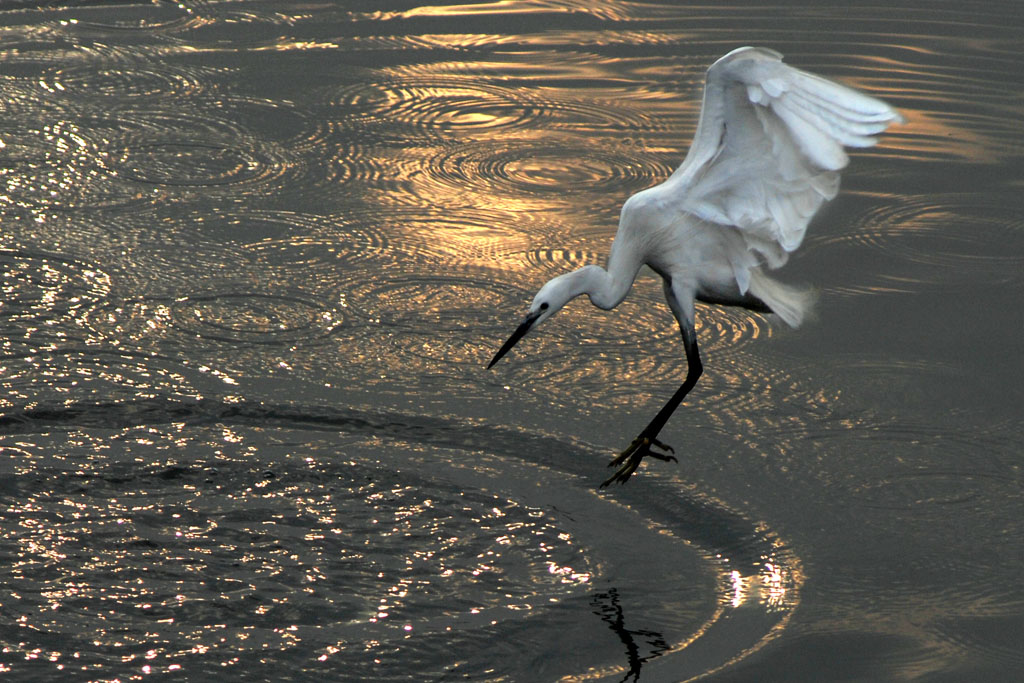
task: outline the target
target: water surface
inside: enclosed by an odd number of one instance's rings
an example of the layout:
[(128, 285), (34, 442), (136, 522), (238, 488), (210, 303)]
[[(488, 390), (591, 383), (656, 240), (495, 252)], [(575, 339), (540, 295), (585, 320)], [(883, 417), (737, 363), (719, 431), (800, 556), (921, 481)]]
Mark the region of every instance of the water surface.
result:
[[(1024, 616), (1020, 308), (1024, 279), (1021, 17), (1000, 3), (762, 4), (689, 5), (670, 2), (289, 3), (267, 2), (12, 2), (0, 12), (0, 472), (0, 669), (6, 679), (134, 680), (153, 676), (285, 680), (1013, 680), (1023, 665)], [(679, 465), (652, 463), (627, 486), (598, 491), (607, 461), (633, 437), (680, 382), (686, 365), (656, 278), (642, 276), (624, 305), (608, 313), (576, 301), (489, 373), (483, 368), (546, 278), (605, 257), (623, 200), (664, 179), (681, 160), (696, 123), (704, 68), (744, 43), (775, 47), (793, 64), (843, 80), (892, 102), (908, 119), (873, 148), (854, 154), (839, 197), (820, 214), (783, 276), (819, 289), (818, 316), (796, 332), (759, 313), (698, 306), (698, 329), (707, 372), (662, 436), (680, 452)]]

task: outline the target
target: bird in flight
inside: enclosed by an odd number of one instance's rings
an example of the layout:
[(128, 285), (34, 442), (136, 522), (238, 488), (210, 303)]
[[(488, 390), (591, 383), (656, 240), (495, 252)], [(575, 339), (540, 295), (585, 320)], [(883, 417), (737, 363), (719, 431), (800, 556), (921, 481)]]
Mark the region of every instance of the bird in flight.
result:
[(741, 47), (718, 59), (707, 71), (701, 112), (694, 140), (682, 164), (664, 182), (633, 195), (624, 203), (606, 269), (592, 264), (549, 280), (537, 293), (526, 317), (488, 363), (491, 369), (521, 338), (582, 293), (597, 307), (611, 310), (625, 299), (641, 266), (646, 265), (662, 277), (664, 294), (680, 328), (688, 368), (684, 382), (636, 438), (608, 466), (619, 468), (601, 486), (628, 481), (645, 457), (674, 461), (673, 450), (657, 438), (669, 419), (703, 373), (695, 326), (695, 301), (776, 314), (792, 328), (800, 325), (813, 300), (808, 291), (773, 280), (764, 271), (781, 267), (802, 242), (809, 222), (820, 207), (838, 193), (839, 173), (850, 161), (843, 147), (870, 147), (887, 127), (903, 120), (897, 111), (884, 102), (820, 76), (784, 64), (780, 53), (766, 48)]

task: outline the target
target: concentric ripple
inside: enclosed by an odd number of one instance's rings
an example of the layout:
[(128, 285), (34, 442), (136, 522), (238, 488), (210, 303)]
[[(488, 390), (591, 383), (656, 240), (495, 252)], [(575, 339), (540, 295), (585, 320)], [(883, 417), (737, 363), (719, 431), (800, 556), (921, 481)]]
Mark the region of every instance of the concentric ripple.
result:
[(365, 287), (366, 281), (419, 269), (429, 273), (479, 273), (481, 268), (489, 273), (499, 266), (520, 273), (530, 263), (529, 246), (536, 240), (570, 240), (572, 229), (554, 217), (524, 214), (502, 207), (466, 207), (450, 211), (426, 209), (420, 206), (371, 205), (362, 210), (351, 210), (339, 216), (314, 217), (294, 213), (294, 226), (287, 236), (272, 237), (247, 244), (245, 248), (257, 262), (272, 272), (312, 278), (319, 287), (347, 291), (353, 287)]
[(271, 141), (291, 151), (327, 150), (338, 141), (332, 135), (332, 122), (321, 114), (296, 103), (284, 100), (274, 100), (256, 97), (232, 97), (219, 99), (212, 106), (219, 115), (233, 121), (245, 131), (245, 137)]
[[(589, 405), (619, 408), (636, 404), (639, 397), (647, 397), (654, 402), (665, 400), (686, 375), (686, 360), (677, 324), (663, 300), (660, 285), (652, 280), (638, 282), (628, 299), (613, 311), (601, 312), (584, 300), (575, 302), (545, 324), (543, 332), (528, 337), (517, 345), (513, 360), (501, 369), (503, 381), (520, 384), (559, 402), (577, 400)], [(765, 389), (781, 380), (778, 369), (756, 366), (758, 361), (742, 351), (750, 343), (773, 334), (771, 318), (739, 309), (697, 305), (697, 331), (706, 367), (698, 392), (702, 402), (721, 412), (766, 400)], [(523, 305), (506, 313), (510, 326)], [(500, 337), (492, 342), (493, 351), (501, 341)]]
[(137, 194), (197, 192), (201, 191), (232, 192), (243, 186), (262, 187), (269, 192), (287, 177), (291, 180), (306, 167), (294, 161), (288, 151), (276, 143), (251, 134), (246, 130), (244, 121), (233, 121), (222, 117), (216, 100), (195, 104), (188, 114), (157, 109), (83, 114), (82, 119), (88, 122), (87, 136), (98, 151), (97, 155), (109, 176), (131, 186)]
[(138, 182), (160, 185), (206, 186), (243, 183), (252, 180), (260, 175), (261, 169), (270, 165), (268, 159), (260, 159), (255, 152), (236, 148), (223, 144), (199, 142), (169, 142), (147, 145), (135, 146), (120, 153), (113, 162), (122, 176)]
[(86, 349), (71, 349), (62, 351), (39, 352), (28, 356), (9, 356), (0, 358), (0, 406), (9, 409), (14, 408), (101, 404), (158, 397), (193, 398), (203, 395), (212, 387), (226, 388), (235, 382), (232, 378), (215, 371), (200, 371), (154, 354)]
[[(350, 11), (349, 16), (352, 21), (391, 21), (405, 19), (414, 19), (421, 16), (446, 16), (452, 19), (463, 20), (492, 15), (504, 16), (507, 10), (503, 5), (483, 4), (460, 4), (450, 8), (416, 7), (404, 10), (367, 12), (363, 11)], [(610, 22), (623, 21), (636, 17), (636, 9), (628, 5), (597, 6), (585, 0), (567, 0), (556, 5), (526, 6), (524, 11), (537, 15), (542, 21), (566, 14), (580, 14)]]
[[(1007, 500), (1019, 500), (1023, 487), (1006, 464), (1012, 461), (1013, 444), (1000, 439), (998, 430), (991, 433), (978, 432), (968, 435), (945, 433), (939, 430), (912, 424), (888, 424), (884, 430), (868, 426), (816, 437), (824, 446), (823, 452), (832, 454), (833, 458), (856, 458), (861, 464), (860, 470), (845, 481), (830, 481), (830, 485), (847, 489), (836, 494), (847, 497), (849, 504), (890, 514), (895, 511), (909, 523), (933, 523), (948, 517), (952, 510), (960, 510), (959, 514), (991, 516), (987, 503), (994, 497)], [(903, 463), (890, 462), (889, 454), (897, 450), (906, 454)], [(838, 451), (840, 433), (844, 436), (845, 447)], [(872, 515), (880, 525), (885, 523), (876, 513)], [(822, 472), (821, 476), (832, 479), (835, 475)]]
[[(401, 415), (194, 400), (179, 403), (142, 400), (129, 404), (25, 412), (23, 423), (3, 422), (0, 428), (16, 438), (23, 429), (69, 429), (78, 448), (102, 450), (102, 457), (79, 458), (62, 448), (18, 449), (32, 473), (0, 488), (23, 521), (5, 537), (22, 561), (3, 570), (31, 633), (61, 634), (57, 660), (26, 660), (37, 674), (59, 667), (67, 650), (80, 653), (74, 664), (106, 671), (112, 651), (124, 670), (216, 672), (221, 665), (194, 644), (197, 630), (216, 629), (219, 655), (240, 658), (269, 651), (295, 659), (305, 674), (334, 671), (340, 663), (357, 676), (399, 677), (413, 665), (421, 675), (492, 676), (497, 670), (516, 680), (536, 674), (533, 662), (543, 656), (549, 674), (578, 675), (600, 664), (621, 678), (618, 650), (622, 639), (647, 648), (675, 672), (713, 668), (763, 643), (797, 606), (802, 578), (799, 563), (773, 536), (709, 498), (659, 495), (649, 518), (636, 514), (638, 499), (595, 495), (573, 483), (588, 451), (553, 439)], [(620, 602), (618, 585), (657, 596), (641, 614)], [(76, 558), (73, 589), (54, 579), (66, 573), (68, 556)], [(170, 427), (154, 431), (162, 404)], [(29, 636), (14, 651), (30, 652), (36, 641)]]
[[(801, 371), (791, 363), (795, 379), (781, 396), (790, 407), (790, 418), (750, 430), (755, 441), (783, 464), (807, 445), (816, 457), (800, 465), (806, 476), (814, 477), (811, 485), (824, 487), (847, 508), (865, 509), (863, 520), (890, 529), (894, 510), (904, 524), (931, 524), (952, 514), (988, 517), (991, 524), (1005, 524), (1006, 507), (990, 507), (990, 500), (1019, 500), (1024, 488), (1016, 469), (1020, 427), (1016, 416), (1001, 420), (991, 408), (980, 417), (980, 408), (956, 395), (941, 400), (942, 392), (964, 381), (965, 370), (957, 363), (928, 360), (869, 360), (854, 356), (834, 356), (827, 370), (815, 364)], [(938, 424), (929, 417), (935, 409), (943, 412), (944, 423)], [(848, 388), (859, 388), (861, 396), (854, 395)], [(820, 387), (819, 393), (807, 392), (811, 387)]]
[[(341, 108), (346, 119), (408, 127), (411, 134), (461, 137), (524, 129), (569, 129), (597, 133), (610, 131), (637, 132), (653, 128), (653, 122), (642, 113), (620, 102), (604, 102), (540, 92), (536, 88), (522, 87), (513, 75), (522, 68), (519, 64), (491, 64), (485, 73), (468, 74), (461, 63), (421, 64), (412, 69), (393, 69), (389, 71), (390, 80), (352, 84), (329, 95), (331, 103)], [(491, 80), (513, 81), (516, 85), (499, 85)]]
[(482, 193), (526, 197), (541, 195), (576, 195), (590, 193), (601, 195), (612, 193), (617, 197), (625, 197), (667, 177), (673, 169), (623, 146), (585, 145), (569, 138), (561, 142), (491, 142), (462, 145), (445, 150), (430, 160), (427, 170), (429, 180), (458, 188)]
[(80, 322), (88, 332), (87, 341), (94, 343), (105, 343), (119, 348), (136, 349), (152, 347), (151, 341), (168, 335), (171, 329), (171, 309), (167, 300), (135, 300), (129, 301), (113, 300), (85, 311), (80, 318)]
[(412, 78), (393, 82), (366, 83), (362, 82), (345, 87), (331, 96), (332, 103), (341, 108), (343, 114), (348, 120), (357, 119), (408, 126), (421, 134), (425, 132), (456, 134), (462, 132), (485, 131), (497, 128), (526, 127), (538, 118), (540, 110), (515, 90), (482, 82), (472, 82), (441, 78)]
[(884, 202), (858, 214), (853, 233), (826, 240), (823, 244), (838, 243), (866, 247), (884, 258), (872, 257), (873, 268), (860, 274), (876, 273), (879, 287), (906, 287), (910, 284), (956, 288), (961, 282), (984, 280), (994, 285), (1020, 281), (1024, 274), (1024, 222), (1016, 210), (995, 196), (975, 193), (967, 195), (926, 196), (901, 198), (881, 197)]
[[(69, 32), (92, 31), (101, 32), (105, 35), (111, 31), (147, 32), (180, 30), (201, 24), (200, 13), (208, 4), (205, 0), (191, 0), (187, 4), (169, 0), (157, 0), (147, 3), (116, 4), (114, 8), (84, 0), (76, 0), (69, 3), (59, 2), (59, 25)], [(51, 4), (43, 1), (43, 7)]]
[(91, 261), (110, 263), (107, 268), (130, 298), (145, 297), (174, 298), (196, 292), (200, 280), (206, 288), (226, 287), (226, 283), (245, 277), (249, 281), (258, 276), (251, 273), (256, 264), (240, 243), (214, 231), (204, 231), (205, 218), (216, 224), (217, 210), (208, 208), (196, 215), (182, 212), (180, 208), (172, 204), (160, 204), (139, 211), (110, 213), (94, 216), (92, 220), (81, 219), (75, 227), (80, 234), (80, 248), (88, 254)]
[(386, 147), (374, 145), (362, 131), (343, 126), (327, 138), (323, 174), (306, 189), (322, 196), (333, 196), (339, 187), (354, 184), (376, 188), (405, 188), (410, 179), (420, 172), (420, 161), (416, 153), (410, 154), (410, 149), (403, 147), (398, 150), (391, 150)]
[[(288, 279), (296, 277), (309, 278), (309, 285), (321, 290), (328, 289), (345, 291), (353, 278), (368, 277), (369, 273), (401, 261), (395, 245), (396, 238), (383, 220), (361, 220), (357, 217), (324, 217), (305, 214), (256, 215), (259, 224), (272, 231), (275, 226), (280, 226), (279, 234), (252, 241), (244, 246), (245, 251), (253, 261), (270, 274)], [(240, 217), (242, 227), (254, 217)], [(259, 236), (247, 229), (238, 236), (246, 235)]]
[[(377, 210), (394, 236), (393, 249), (428, 268), (450, 271), (466, 271), (475, 268), (491, 269), (497, 266), (519, 271), (528, 266), (530, 247), (538, 241), (571, 242), (577, 230), (564, 222), (560, 216), (522, 212), (513, 205), (467, 206), (445, 211), (425, 211), (421, 209), (393, 207)], [(371, 220), (369, 216), (360, 219)]]
[(865, 506), (940, 517), (946, 516), (937, 506), (977, 506), (981, 499), (1006, 482), (996, 473), (987, 474), (969, 471), (947, 470), (933, 470), (895, 475), (884, 481), (867, 484), (857, 490), (857, 494)]
[(144, 201), (137, 189), (108, 175), (102, 154), (92, 142), (88, 126), (68, 120), (64, 114), (52, 113), (52, 122), (37, 128), (38, 123), (0, 131), (2, 158), (0, 165), (0, 198), (6, 203), (23, 209), (65, 211), (76, 209), (119, 206)]
[[(798, 679), (809, 671), (870, 679), (1009, 679), (1022, 667), (1019, 569), (1022, 487), (1012, 338), (1024, 265), (1019, 195), (1020, 23), (1011, 3), (925, 3), (829, 8), (577, 0), (438, 3), (332, 3), (74, 0), (17, 0), (0, 11), (4, 51), (0, 168), (0, 528), (0, 676), (15, 680), (184, 678), (370, 680), (691, 680), (740, 664), (724, 677)], [(697, 326), (706, 372), (663, 437), (697, 455), (677, 468), (647, 467), (633, 485), (597, 491), (611, 447), (624, 445), (680, 383), (687, 362), (658, 280), (645, 271), (619, 309), (603, 313), (580, 297), (489, 372), (484, 368), (545, 279), (605, 259), (623, 199), (668, 177), (697, 122), (703, 72), (714, 59), (748, 40), (751, 26), (795, 65), (844, 80), (898, 105), (908, 122), (854, 159), (837, 202), (843, 220), (815, 230), (792, 265), (827, 271), (812, 283), (847, 294), (891, 292), (882, 326), (828, 312), (830, 326), (783, 332), (772, 316), (699, 304)], [(815, 572), (801, 610), (801, 561), (774, 529), (785, 529)]]
[(356, 309), (368, 311), (382, 324), (395, 327), (417, 327), (428, 319), (432, 330), (451, 332), (480, 329), (481, 325), (491, 320), (495, 311), (518, 311), (524, 291), (505, 282), (497, 282), (490, 278), (478, 277), (416, 274), (381, 278), (349, 290), (349, 302)]
[[(166, 192), (204, 188), (226, 191), (237, 185), (270, 184), (297, 168), (286, 152), (269, 142), (258, 142), (254, 136), (246, 137), (237, 124), (199, 115), (183, 115), (157, 111), (53, 113), (54, 123), (39, 128), (23, 127), (0, 132), (4, 163), (0, 171), (0, 195), (12, 204), (26, 208), (60, 210), (121, 207), (158, 202)], [(239, 143), (240, 137), (251, 142)]]
[[(405, 372), (454, 375), (462, 368), (482, 367), (488, 355), (493, 353), (489, 340), (480, 334), (480, 330), (493, 325), (497, 316), (504, 315), (511, 322), (520, 315), (527, 291), (493, 271), (476, 274), (399, 275), (353, 284), (346, 296), (349, 311), (360, 316), (365, 327), (361, 334), (343, 341), (338, 351), (339, 357), (359, 363), (366, 371), (377, 367), (382, 376), (402, 367)], [(423, 320), (431, 320), (431, 331), (423, 332)]]
[(279, 293), (274, 294), (228, 292), (224, 293), (194, 294), (176, 300), (170, 306), (170, 322), (181, 331), (200, 339), (218, 342), (257, 344), (282, 344), (305, 341), (330, 334), (343, 323), (343, 314), (334, 307), (327, 308), (320, 303), (297, 294)]
[[(259, 245), (272, 243), (292, 235), (307, 235), (335, 231), (342, 223), (326, 217), (295, 211), (281, 211), (250, 209), (219, 209), (213, 210), (197, 210), (182, 220), (212, 240), (245, 245), (248, 250), (257, 251)], [(367, 243), (360, 243), (361, 247), (368, 248)]]
[(133, 64), (128, 62), (99, 68), (93, 63), (82, 63), (58, 68), (38, 81), (38, 85), (51, 95), (63, 98), (101, 97), (115, 103), (193, 96), (203, 91), (210, 76), (202, 71), (160, 63)]
[(108, 296), (111, 286), (109, 276), (97, 267), (56, 254), (15, 250), (0, 250), (0, 321), (7, 323), (61, 318), (73, 314), (80, 309), (96, 304)]

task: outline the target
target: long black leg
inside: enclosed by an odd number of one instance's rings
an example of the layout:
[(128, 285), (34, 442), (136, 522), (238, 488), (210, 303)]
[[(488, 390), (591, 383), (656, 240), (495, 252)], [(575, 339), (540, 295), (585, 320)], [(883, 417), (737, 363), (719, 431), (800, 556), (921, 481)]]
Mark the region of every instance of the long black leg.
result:
[(654, 437), (660, 432), (688, 393), (696, 384), (703, 372), (703, 366), (698, 348), (695, 329), (692, 323), (680, 326), (688, 367), (687, 376), (680, 387), (659, 411), (642, 433)]
[(615, 474), (601, 484), (601, 488), (615, 482), (625, 483), (636, 470), (644, 457), (650, 456), (663, 460), (675, 460), (674, 456), (651, 450), (652, 446), (674, 453), (671, 448), (658, 440), (657, 436), (689, 392), (696, 384), (703, 372), (703, 366), (700, 356), (692, 312), (682, 310), (678, 298), (672, 290), (670, 283), (666, 283), (665, 291), (671, 307), (678, 320), (683, 341), (688, 366), (687, 375), (683, 383), (649, 423), (625, 450), (610, 463), (611, 467), (620, 466)]

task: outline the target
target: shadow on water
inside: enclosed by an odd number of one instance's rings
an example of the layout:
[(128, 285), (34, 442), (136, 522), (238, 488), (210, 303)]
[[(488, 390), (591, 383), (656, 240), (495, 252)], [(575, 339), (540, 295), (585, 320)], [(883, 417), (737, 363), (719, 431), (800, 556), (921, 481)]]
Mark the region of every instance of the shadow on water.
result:
[[(494, 491), (496, 505), (537, 506), (539, 516), (572, 526), (572, 540), (560, 550), (582, 552), (570, 570), (550, 563), (549, 572), (578, 578), (566, 599), (579, 602), (573, 624), (596, 639), (594, 627), (577, 622), (587, 609), (604, 623), (623, 649), (622, 664), (586, 662), (585, 655), (546, 665), (559, 674), (611, 680), (638, 680), (642, 669), (646, 680), (685, 678), (721, 668), (761, 647), (782, 629), (798, 603), (802, 574), (798, 560), (772, 532), (714, 499), (647, 479), (605, 494), (579, 484), (581, 477), (591, 477), (597, 451), (581, 443), (518, 430), (419, 415), (317, 406), (273, 405), (236, 399), (165, 400), (155, 399), (125, 402), (40, 406), (8, 411), (0, 417), (0, 437), (65, 434), (150, 433), (172, 423), (177, 433), (254, 429), (266, 436), (275, 434), (294, 447), (312, 434), (341, 435), (369, 440), (372, 458), (360, 457), (349, 448), (346, 453), (370, 479), (391, 468), (393, 492), (412, 485), (423, 491)], [(234, 465), (196, 453), (190, 458), (175, 457), (159, 465), (110, 460), (93, 468), (80, 464), (75, 469), (85, 489), (112, 487), (144, 491), (223, 478)], [(317, 482), (333, 479), (329, 486), (341, 499), (337, 513), (351, 520), (359, 517), (358, 505), (339, 494), (352, 484), (352, 467), (323, 463)], [(303, 474), (278, 457), (260, 464), (259, 479), (295, 483)], [(453, 638), (469, 638), (489, 620), (450, 619), (445, 631)], [(450, 605), (431, 618), (431, 607), (421, 605), (419, 618), (410, 616), (417, 630), (432, 623), (438, 631)], [(483, 612), (501, 617), (489, 622), (515, 629), (521, 617), (495, 603)], [(416, 444), (421, 462), (399, 462), (410, 453), (381, 458), (383, 451), (401, 448), (397, 444)], [(653, 533), (654, 541), (625, 549), (616, 538)], [(669, 608), (637, 608), (637, 593), (644, 594), (641, 605), (661, 593)], [(593, 533), (571, 519), (598, 520), (605, 530)], [(5, 495), (31, 499), (42, 492), (18, 488)], [(202, 509), (195, 509), (192, 516), (213, 528), (225, 522), (202, 521)], [(474, 544), (473, 532), (464, 528), (461, 543)], [(622, 590), (634, 596), (625, 607), (621, 596)], [(550, 613), (552, 606), (536, 605), (532, 610)], [(466, 456), (482, 460), (467, 468)], [(492, 460), (500, 461), (499, 470), (490, 473)], [(680, 582), (693, 584), (691, 591), (682, 590)], [(414, 466), (416, 475), (399, 469)], [(296, 452), (317, 453), (308, 446)]]
[(616, 587), (606, 591), (595, 594), (592, 603), (596, 613), (619, 638), (626, 649), (627, 661), (629, 669), (622, 681), (638, 681), (644, 663), (670, 650), (671, 646), (660, 633), (648, 630), (631, 630), (627, 627), (623, 608)]
[[(192, 425), (233, 424), (267, 428), (296, 429), (369, 434), (419, 442), (438, 448), (455, 448), (469, 451), (513, 453), (533, 464), (574, 474), (586, 472), (585, 465), (606, 452), (558, 438), (491, 425), (461, 424), (442, 418), (316, 406), (277, 406), (233, 400), (201, 399), (194, 401), (152, 399), (104, 404), (41, 406), (6, 412), (0, 416), (0, 435), (25, 434), (54, 430), (99, 429), (111, 430), (158, 425), (171, 422)], [(675, 493), (674, 500), (659, 501), (649, 505), (672, 520), (671, 532), (705, 549), (716, 557), (725, 556), (736, 566), (754, 566), (778, 553), (780, 542), (740, 515), (700, 496)], [(643, 497), (659, 498), (648, 490), (659, 484), (645, 481)], [(629, 503), (638, 502), (627, 496), (623, 497)], [(623, 488), (619, 493), (640, 487)]]
[[(0, 8), (0, 575), (0, 675), (6, 680), (141, 678), (153, 674), (259, 679), (675, 681), (714, 673), (726, 680), (1015, 680), (1020, 672), (1022, 507), (1019, 338), (1022, 273), (1020, 18), (1007, 3), (902, 0), (881, 6), (736, 3), (694, 5), (670, 1), (367, 2), (15, 0)], [(795, 65), (846, 81), (894, 103), (908, 120), (873, 149), (856, 152), (839, 197), (818, 217), (784, 277), (822, 287), (821, 319), (782, 335), (767, 316), (701, 306), (697, 317), (707, 373), (672, 430), (686, 430), (694, 458), (677, 470), (652, 468), (630, 485), (599, 492), (608, 446), (653, 412), (681, 370), (678, 333), (654, 280), (643, 276), (613, 315), (569, 307), (497, 374), (482, 368), (538, 286), (553, 275), (604, 259), (622, 201), (675, 169), (696, 126), (703, 69), (740, 44), (773, 46)]]

